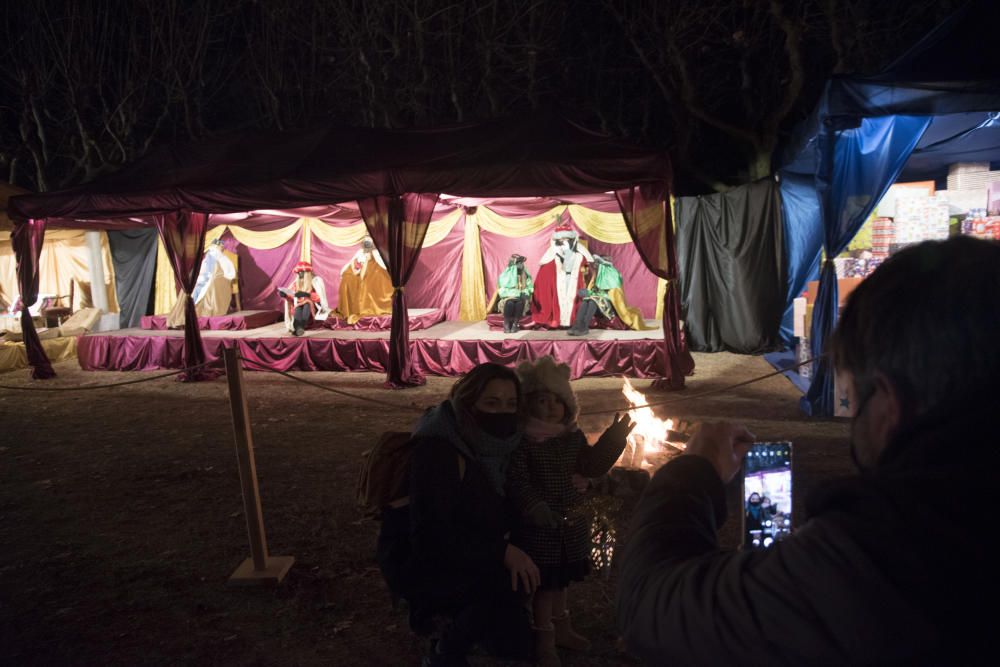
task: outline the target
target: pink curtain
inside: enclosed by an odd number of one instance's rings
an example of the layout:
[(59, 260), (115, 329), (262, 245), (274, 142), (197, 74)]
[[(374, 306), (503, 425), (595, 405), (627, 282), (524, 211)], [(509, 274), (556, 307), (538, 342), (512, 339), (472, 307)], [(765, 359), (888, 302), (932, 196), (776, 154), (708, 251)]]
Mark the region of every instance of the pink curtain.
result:
[(424, 384), (426, 378), (414, 368), (410, 358), (408, 318), (404, 288), (412, 273), (419, 255), (438, 198), (437, 194), (408, 193), (401, 195), (382, 195), (358, 200), (359, 209), (370, 235), (386, 263), (393, 286), (392, 317), (386, 385), (391, 388), (401, 388)]
[(669, 192), (666, 181), (656, 183), (637, 185), (615, 191), (628, 230), (637, 250), (650, 271), (668, 281), (664, 297), (663, 320), (665, 362), (664, 367), (669, 376), (653, 382), (654, 388), (680, 389), (684, 387), (685, 377), (693, 371), (694, 364), (680, 331), (676, 249), (669, 203)]
[[(236, 250), (239, 261), (239, 283), (242, 309), (247, 310), (282, 310), (282, 299), (277, 292), (277, 288), (289, 286), (295, 276), (293, 269), (300, 259), (301, 249), (301, 231), (287, 243), (274, 249), (254, 249), (237, 243)], [(315, 273), (326, 281), (327, 291), (333, 301), (331, 308), (336, 302), (336, 292), (335, 285), (331, 287), (332, 268), (316, 260), (315, 255), (317, 242), (313, 240), (313, 262)]]
[(460, 312), (465, 220), (463, 216), (445, 238), (435, 245), (423, 248), (406, 288), (407, 294), (407, 304), (409, 308), (439, 308), (444, 310), (448, 320), (458, 320)]
[(21, 319), (22, 330), (28, 361), (32, 368), (32, 379), (48, 379), (56, 375), (48, 359), (34, 326), (29, 309), (37, 300), (39, 287), (39, 259), (45, 231), (45, 219), (30, 219), (25, 222), (15, 225), (12, 235), (12, 245), (16, 256), (18, 284), (22, 306)]
[[(185, 295), (184, 353), (183, 360), (184, 367), (196, 366), (205, 362), (205, 352), (202, 344), (194, 301), (192, 295), (199, 273), (204, 252), (205, 239), (209, 218), (208, 214), (183, 210), (153, 216), (156, 226), (175, 275)], [(218, 376), (218, 372), (202, 368), (187, 371), (178, 377), (183, 381), (194, 381), (209, 380)]]

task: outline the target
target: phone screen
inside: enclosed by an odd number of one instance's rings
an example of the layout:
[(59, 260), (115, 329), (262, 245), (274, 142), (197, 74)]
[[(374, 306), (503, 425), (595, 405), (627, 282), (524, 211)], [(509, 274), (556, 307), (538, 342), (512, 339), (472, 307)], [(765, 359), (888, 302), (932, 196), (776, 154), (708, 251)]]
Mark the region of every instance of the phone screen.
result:
[(792, 527), (792, 442), (763, 442), (754, 443), (744, 459), (743, 471), (744, 549), (764, 549), (791, 533)]

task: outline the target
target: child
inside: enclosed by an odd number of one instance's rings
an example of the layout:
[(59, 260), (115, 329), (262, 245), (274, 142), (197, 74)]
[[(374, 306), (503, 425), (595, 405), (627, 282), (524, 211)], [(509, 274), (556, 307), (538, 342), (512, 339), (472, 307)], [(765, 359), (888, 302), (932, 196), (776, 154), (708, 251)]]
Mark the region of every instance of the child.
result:
[(582, 500), (572, 481), (574, 473), (587, 477), (601, 476), (608, 471), (623, 451), (627, 435), (634, 426), (626, 416), (616, 419), (594, 446), (590, 447), (575, 423), (578, 412), (577, 402), (569, 383), (570, 368), (546, 356), (533, 363), (525, 362), (518, 367), (527, 414), (524, 441), (512, 456), (507, 477), (508, 495), (522, 515), (521, 526), (515, 530), (512, 541), (530, 556), (541, 572), (541, 585), (533, 600), (537, 664), (547, 666), (560, 665), (556, 646), (583, 651), (589, 648), (590, 642), (572, 629), (566, 604), (566, 590), (570, 582), (583, 580), (590, 568), (590, 518), (575, 510)]

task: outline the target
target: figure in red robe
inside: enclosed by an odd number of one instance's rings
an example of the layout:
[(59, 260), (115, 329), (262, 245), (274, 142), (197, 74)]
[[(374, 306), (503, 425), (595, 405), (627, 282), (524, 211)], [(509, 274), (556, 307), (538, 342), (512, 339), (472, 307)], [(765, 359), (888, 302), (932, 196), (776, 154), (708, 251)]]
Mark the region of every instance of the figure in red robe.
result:
[(285, 322), (287, 329), (297, 337), (303, 335), (306, 329), (312, 325), (315, 319), (325, 319), (327, 310), (325, 292), (325, 287), (322, 280), (314, 275), (311, 263), (304, 261), (300, 261), (293, 270), (297, 277), (288, 288), (278, 288), (278, 292), (285, 300)]
[(581, 300), (580, 291), (586, 292), (585, 275), (589, 262), (593, 261), (588, 250), (580, 244), (577, 232), (569, 224), (563, 223), (556, 227), (550, 242), (550, 247), (543, 256), (536, 276), (531, 306), (532, 318), (536, 325), (551, 328), (568, 328), (573, 322)]

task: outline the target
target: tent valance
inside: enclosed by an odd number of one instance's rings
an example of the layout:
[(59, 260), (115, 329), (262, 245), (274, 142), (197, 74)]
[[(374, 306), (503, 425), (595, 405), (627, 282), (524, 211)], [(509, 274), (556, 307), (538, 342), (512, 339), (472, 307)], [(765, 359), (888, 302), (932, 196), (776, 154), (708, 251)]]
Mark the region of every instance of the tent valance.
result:
[(663, 151), (640, 148), (587, 130), (562, 118), (547, 114), (525, 119), (512, 118), (427, 129), (399, 129), (348, 128), (329, 124), (293, 132), (247, 132), (155, 150), (126, 168), (88, 184), (60, 192), (14, 197), (10, 202), (11, 218), (46, 218), (56, 227), (59, 221), (125, 219), (184, 209), (216, 213), (335, 204), (372, 196), (424, 191), (473, 197), (524, 197), (605, 192), (636, 184), (667, 180), (670, 162)]

